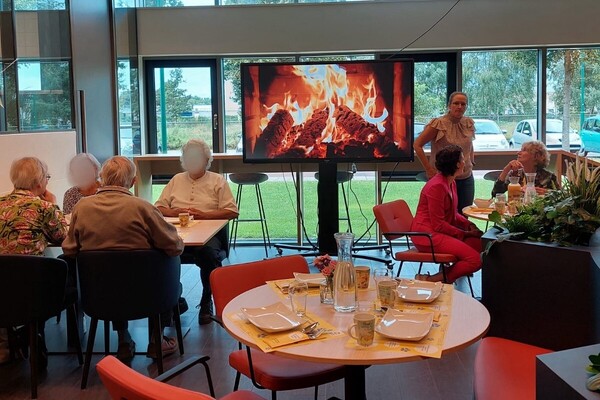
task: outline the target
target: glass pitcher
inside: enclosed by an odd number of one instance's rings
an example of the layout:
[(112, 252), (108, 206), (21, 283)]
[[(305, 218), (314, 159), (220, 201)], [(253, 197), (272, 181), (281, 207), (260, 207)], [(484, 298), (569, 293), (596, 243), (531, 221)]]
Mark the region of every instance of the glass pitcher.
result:
[(521, 190), (521, 186), (519, 182), (519, 176), (511, 176), (507, 179), (509, 179), (508, 192), (508, 200), (509, 204), (511, 202), (515, 203), (520, 201), (521, 199), (522, 192)]
[(357, 302), (356, 278), (352, 258), (352, 247), (354, 239), (354, 234), (350, 233), (336, 233), (334, 236), (337, 243), (337, 249), (338, 259), (334, 274), (334, 309), (339, 312), (352, 312), (356, 310)]
[(526, 185), (524, 201), (525, 205), (530, 203), (536, 198), (537, 194), (535, 187), (535, 183), (536, 173), (527, 173), (525, 174), (526, 178)]

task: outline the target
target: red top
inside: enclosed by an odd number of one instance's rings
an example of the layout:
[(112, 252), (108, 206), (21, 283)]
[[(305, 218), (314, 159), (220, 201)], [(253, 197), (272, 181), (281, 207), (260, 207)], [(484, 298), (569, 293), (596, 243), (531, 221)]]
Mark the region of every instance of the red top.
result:
[(458, 213), (457, 209), (458, 201), (455, 181), (450, 185), (447, 178), (440, 173), (438, 173), (427, 182), (421, 192), (416, 214), (412, 223), (411, 231), (433, 233), (435, 232), (445, 234), (463, 240), (465, 231), (468, 230), (471, 224), (465, 217)]

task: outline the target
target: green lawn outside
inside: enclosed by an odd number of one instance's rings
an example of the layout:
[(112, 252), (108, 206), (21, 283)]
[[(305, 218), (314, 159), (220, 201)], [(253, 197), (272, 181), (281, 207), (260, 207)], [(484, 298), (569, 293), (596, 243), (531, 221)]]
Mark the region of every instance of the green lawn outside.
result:
[[(271, 238), (276, 240), (296, 238), (296, 221), (295, 190), (292, 182), (274, 181), (268, 181), (260, 185), (261, 189)], [(353, 194), (347, 190), (349, 197), (349, 206), (353, 232), (357, 235), (361, 235), (374, 218), (372, 211), (375, 201), (375, 187), (374, 180), (354, 180), (351, 187), (359, 201), (364, 217), (359, 209), (359, 205)], [(313, 179), (305, 179), (304, 184), (304, 215), (306, 231), (310, 238), (315, 238), (317, 230), (317, 182)], [(389, 184), (385, 195), (384, 202), (401, 198), (407, 201), (414, 214), (424, 182), (395, 182)], [(245, 187), (243, 194), (240, 218), (258, 218), (258, 212), (255, 193), (253, 187)], [(262, 239), (260, 224), (256, 223), (240, 223), (238, 230), (238, 239)], [(489, 198), (493, 183), (482, 179), (476, 179), (476, 198)], [(153, 185), (153, 200), (159, 197), (164, 185)], [(345, 215), (342, 197), (340, 189), (339, 201), (340, 217)], [(370, 235), (374, 243), (376, 233), (375, 226), (370, 229)], [(347, 227), (346, 221), (340, 221), (340, 230), (346, 231)], [(486, 227), (484, 221), (475, 221), (482, 230)], [(236, 195), (237, 185), (230, 183), (233, 194)], [(384, 182), (381, 187), (386, 187)], [(368, 233), (365, 238), (369, 237)]]

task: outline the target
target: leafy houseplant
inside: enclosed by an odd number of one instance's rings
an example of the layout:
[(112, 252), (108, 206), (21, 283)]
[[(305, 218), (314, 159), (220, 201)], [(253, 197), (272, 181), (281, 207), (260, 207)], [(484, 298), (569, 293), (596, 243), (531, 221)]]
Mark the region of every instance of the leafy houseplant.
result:
[(575, 162), (567, 162), (566, 169), (566, 180), (560, 190), (549, 191), (545, 196), (536, 198), (533, 202), (522, 207), (516, 215), (506, 217), (503, 222), (501, 215), (494, 211), (490, 216), (490, 220), (509, 231), (508, 236), (516, 238), (526, 238), (533, 241), (552, 242), (565, 246), (574, 245), (582, 245), (587, 246), (593, 234), (600, 226), (600, 166), (593, 169), (588, 168), (586, 157), (577, 157)]

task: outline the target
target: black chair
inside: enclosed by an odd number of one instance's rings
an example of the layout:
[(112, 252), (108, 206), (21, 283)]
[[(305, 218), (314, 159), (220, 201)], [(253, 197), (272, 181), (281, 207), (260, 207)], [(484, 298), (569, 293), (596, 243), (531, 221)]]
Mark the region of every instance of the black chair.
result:
[[(37, 398), (38, 369), (38, 337), (40, 333), (39, 328), (48, 319), (56, 315), (66, 308), (75, 321), (75, 303), (77, 296), (75, 289), (68, 294), (66, 290), (67, 276), (67, 265), (65, 261), (49, 257), (22, 255), (0, 255), (0, 282), (4, 283), (0, 294), (0, 327), (8, 328), (20, 325), (27, 325), (29, 334), (31, 381), (31, 394), (33, 399)], [(80, 365), (83, 363), (81, 348), (77, 338), (77, 353)]]
[[(108, 353), (108, 329), (109, 321), (126, 321), (149, 318), (153, 324), (155, 338), (162, 338), (160, 314), (174, 309), (178, 311), (173, 313), (180, 353), (183, 354), (183, 338), (178, 309), (178, 301), (180, 293), (180, 260), (178, 256), (169, 256), (159, 250), (140, 250), (118, 251), (88, 251), (79, 253), (77, 257), (77, 267), (80, 285), (81, 301), (83, 310), (91, 319), (90, 327), (81, 386), (82, 390), (86, 387), (97, 328), (98, 320), (104, 320), (105, 336), (105, 353)], [(163, 364), (161, 340), (155, 340), (158, 372), (163, 374)]]

